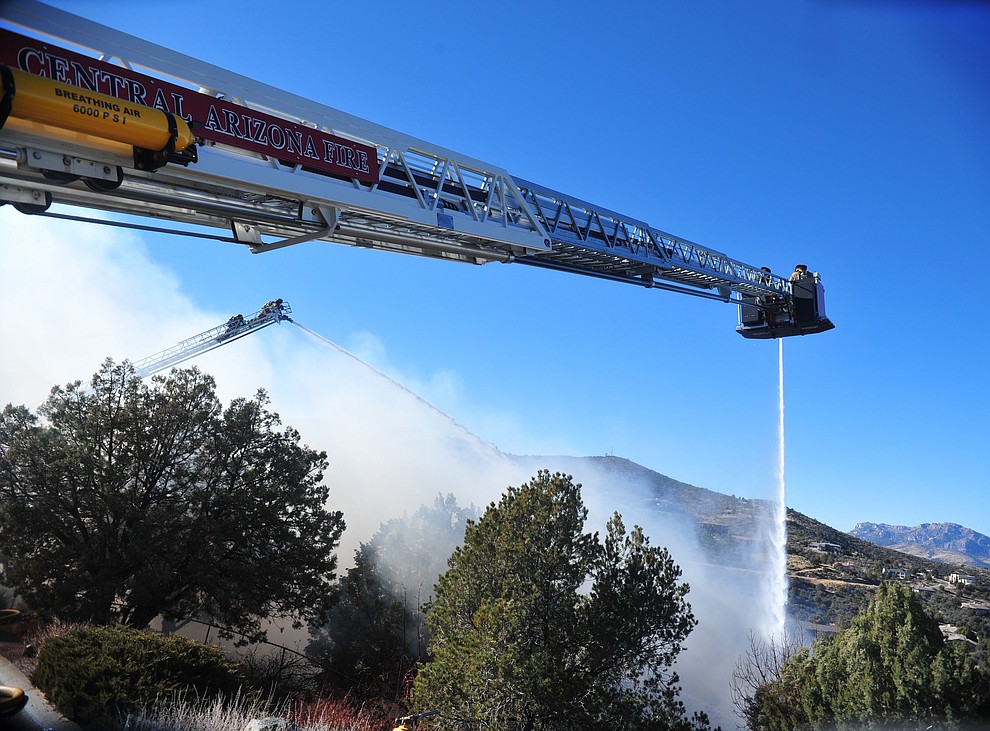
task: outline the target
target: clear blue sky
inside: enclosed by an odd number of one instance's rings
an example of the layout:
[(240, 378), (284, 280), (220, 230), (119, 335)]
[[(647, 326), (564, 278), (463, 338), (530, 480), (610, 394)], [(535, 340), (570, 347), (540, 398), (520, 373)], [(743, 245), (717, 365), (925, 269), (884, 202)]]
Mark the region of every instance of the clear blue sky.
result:
[[(775, 2), (349, 2), (126, 2), (58, 0), (56, 6), (417, 137), (502, 166), (513, 174), (646, 221), (667, 231), (785, 275), (800, 261), (823, 276), (834, 332), (785, 341), (788, 505), (844, 531), (863, 520), (907, 525), (951, 520), (990, 535), (988, 424), (990, 203), (990, 5), (972, 2), (782, 0)], [(777, 343), (745, 341), (734, 332), (736, 311), (728, 305), (497, 263), (474, 268), (316, 243), (255, 257), (230, 245), (143, 234), (147, 257), (174, 276), (176, 289), (204, 312), (232, 314), (279, 295), (291, 303), (300, 323), (367, 357), (482, 437), (510, 453), (617, 454), (689, 483), (748, 497), (772, 496), (776, 453)]]

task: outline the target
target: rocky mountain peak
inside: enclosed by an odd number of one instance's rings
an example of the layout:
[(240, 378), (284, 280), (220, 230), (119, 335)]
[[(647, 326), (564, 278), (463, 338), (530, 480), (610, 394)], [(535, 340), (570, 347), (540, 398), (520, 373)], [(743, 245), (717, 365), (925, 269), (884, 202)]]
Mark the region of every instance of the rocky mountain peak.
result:
[(912, 527), (865, 522), (858, 524), (850, 531), (851, 535), (879, 546), (893, 548), (902, 552), (938, 560), (959, 561), (961, 556), (969, 557), (964, 563), (984, 567), (990, 566), (990, 537), (955, 523), (925, 523)]

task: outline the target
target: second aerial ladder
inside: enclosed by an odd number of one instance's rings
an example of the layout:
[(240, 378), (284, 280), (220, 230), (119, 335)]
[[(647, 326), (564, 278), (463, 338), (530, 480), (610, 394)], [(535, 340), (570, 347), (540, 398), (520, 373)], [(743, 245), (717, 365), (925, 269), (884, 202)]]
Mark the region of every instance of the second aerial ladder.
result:
[(225, 323), (188, 338), (165, 350), (134, 362), (133, 366), (135, 375), (142, 377), (147, 377), (215, 349), (272, 325), (285, 321), (290, 321), (291, 306), (280, 298), (266, 303), (259, 311), (246, 317), (239, 314), (233, 316)]

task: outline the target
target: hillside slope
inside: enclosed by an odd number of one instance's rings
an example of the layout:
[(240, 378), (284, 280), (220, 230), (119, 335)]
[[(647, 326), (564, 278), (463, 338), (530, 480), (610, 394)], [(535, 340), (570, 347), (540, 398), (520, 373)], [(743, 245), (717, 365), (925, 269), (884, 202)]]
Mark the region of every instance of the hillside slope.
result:
[[(794, 510), (787, 509), (787, 566), (789, 582), (789, 612), (795, 619), (818, 624), (843, 624), (865, 608), (876, 586), (886, 580), (904, 580), (917, 588), (931, 611), (947, 623), (983, 625), (990, 636), (990, 618), (984, 620), (978, 607), (987, 606), (990, 615), (990, 569), (977, 567), (969, 554), (953, 555), (945, 551), (924, 555), (898, 550), (896, 545), (884, 546), (838, 530)], [(580, 457), (604, 471), (616, 482), (648, 485), (656, 511), (676, 514), (694, 523), (701, 541), (719, 563), (728, 567), (738, 567), (752, 560), (752, 547), (759, 533), (754, 527), (769, 514), (769, 502), (731, 496), (684, 483), (620, 457)], [(968, 551), (983, 544), (963, 530), (942, 530), (942, 536), (955, 536)], [(948, 582), (952, 572), (976, 575), (977, 587), (961, 587)], [(814, 544), (832, 544), (839, 549), (831, 553)], [(902, 570), (907, 578), (897, 579), (894, 571)]]

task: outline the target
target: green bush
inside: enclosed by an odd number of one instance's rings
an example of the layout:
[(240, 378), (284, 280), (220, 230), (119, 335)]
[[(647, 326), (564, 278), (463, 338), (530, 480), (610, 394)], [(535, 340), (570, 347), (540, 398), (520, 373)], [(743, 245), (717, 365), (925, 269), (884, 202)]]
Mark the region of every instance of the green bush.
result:
[(50, 640), (42, 647), (33, 679), (34, 683), (63, 714), (70, 718), (83, 722), (107, 719), (173, 698), (180, 693), (191, 693), (200, 698), (239, 693), (242, 681), (234, 667), (216, 647), (199, 644), (178, 636), (167, 637), (121, 626), (80, 628)]

